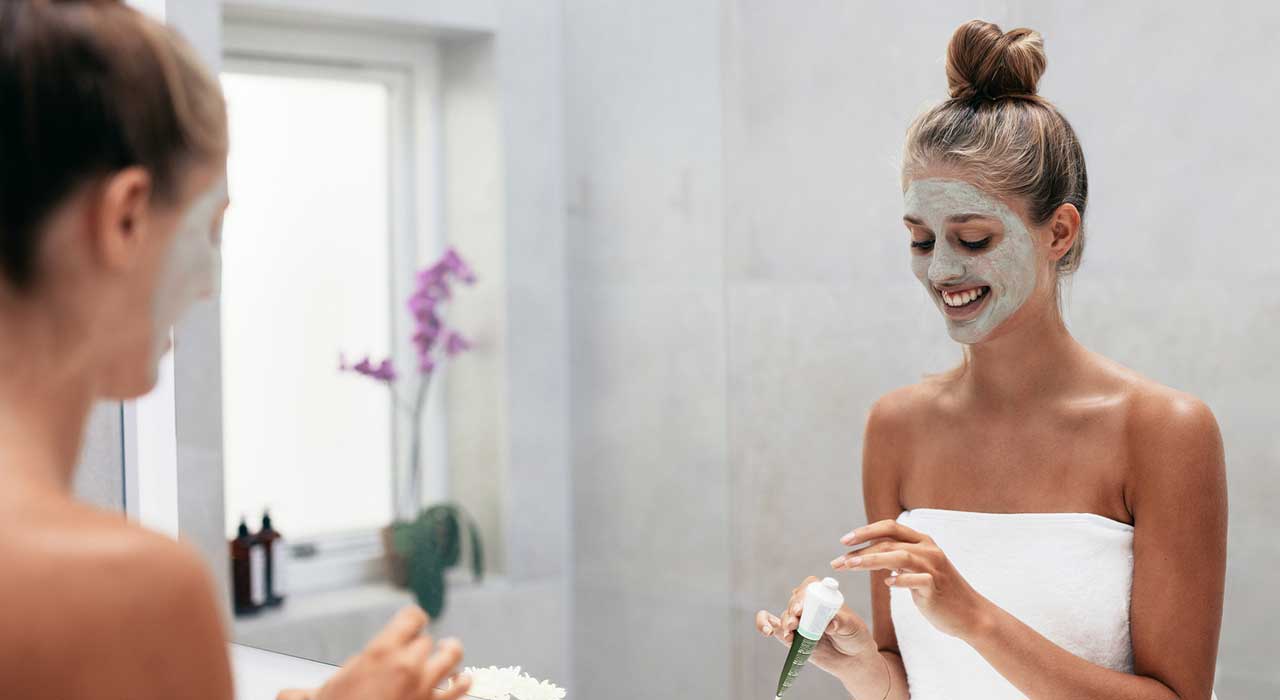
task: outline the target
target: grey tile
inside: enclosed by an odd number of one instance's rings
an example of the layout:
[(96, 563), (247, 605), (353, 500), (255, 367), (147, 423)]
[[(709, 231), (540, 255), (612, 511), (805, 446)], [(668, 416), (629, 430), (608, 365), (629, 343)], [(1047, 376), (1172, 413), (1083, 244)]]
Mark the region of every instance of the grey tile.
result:
[(700, 288), (582, 286), (571, 295), (572, 325), (573, 399), (572, 403), (575, 564), (580, 577), (621, 577), (641, 586), (657, 581), (680, 581), (692, 590), (724, 592), (728, 558), (727, 481), (725, 463), (724, 344), (719, 290)]
[(721, 266), (721, 150), (720, 137), (719, 4), (710, 0), (665, 0), (641, 3), (576, 1), (566, 4), (564, 33), (566, 169), (568, 275), (575, 282), (683, 283), (707, 277), (718, 278)]
[(124, 511), (123, 454), (121, 424), (121, 405), (117, 402), (102, 402), (94, 406), (87, 423), (80, 455), (74, 478), (73, 489), (75, 496), (81, 500), (96, 506), (111, 510)]
[(220, 455), (222, 448), (222, 428), (221, 353), (219, 304), (215, 301), (205, 301), (192, 308), (174, 329), (174, 382), (176, 438), (179, 446), (193, 448)]
[(730, 699), (729, 668), (728, 606), (722, 596), (682, 593), (666, 588), (626, 591), (592, 584), (575, 588), (574, 654), (577, 673), (570, 697), (634, 700), (672, 696), (718, 700)]
[(217, 597), (224, 615), (230, 615), (229, 574), (224, 502), (222, 461), (220, 451), (215, 453), (180, 445), (177, 452), (178, 475), (178, 499), (179, 535), (181, 539), (195, 547), (203, 557), (213, 576)]

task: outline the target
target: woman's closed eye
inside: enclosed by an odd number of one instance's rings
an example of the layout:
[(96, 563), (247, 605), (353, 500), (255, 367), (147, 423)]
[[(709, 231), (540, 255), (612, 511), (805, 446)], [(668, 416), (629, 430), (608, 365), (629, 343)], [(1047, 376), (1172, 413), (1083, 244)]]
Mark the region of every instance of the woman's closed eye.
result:
[[(987, 248), (992, 240), (992, 236), (987, 237), (976, 241), (971, 241), (963, 239), (957, 239), (958, 243), (964, 247), (971, 250), (981, 250)], [(928, 252), (932, 250), (936, 240), (931, 238), (922, 240), (912, 240), (910, 244), (912, 249), (918, 250), (922, 252)]]

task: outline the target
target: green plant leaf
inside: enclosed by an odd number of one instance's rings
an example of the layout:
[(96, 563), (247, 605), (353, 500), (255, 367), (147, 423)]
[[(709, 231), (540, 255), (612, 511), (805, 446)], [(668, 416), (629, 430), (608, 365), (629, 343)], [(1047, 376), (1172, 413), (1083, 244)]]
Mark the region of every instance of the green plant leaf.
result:
[(422, 511), (415, 524), (415, 529), (420, 540), (432, 545), (446, 569), (458, 563), (458, 550), (462, 549), (459, 538), (457, 514), (449, 504), (439, 504)]
[(474, 521), (468, 518), (468, 530), (470, 537), (470, 545), (472, 556), (472, 562), (473, 574), (477, 580), (482, 580), (484, 571), (484, 561), (483, 550), (479, 528)]
[(433, 538), (439, 550), (443, 565), (447, 568), (455, 566), (459, 562), (461, 554), (461, 534), (457, 509), (449, 505), (436, 506), (436, 510)]
[(444, 568), (435, 548), (429, 542), (420, 542), (408, 559), (408, 583), (420, 605), (433, 619), (441, 616), (445, 606), (445, 589)]

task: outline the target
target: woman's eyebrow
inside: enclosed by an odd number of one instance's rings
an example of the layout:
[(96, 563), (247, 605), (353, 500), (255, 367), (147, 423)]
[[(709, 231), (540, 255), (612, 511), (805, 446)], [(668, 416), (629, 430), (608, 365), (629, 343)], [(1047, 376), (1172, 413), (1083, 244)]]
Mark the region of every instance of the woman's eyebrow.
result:
[[(947, 223), (965, 223), (971, 220), (980, 219), (997, 220), (997, 218), (989, 215), (977, 213), (967, 213), (948, 216), (945, 221)], [(926, 225), (924, 221), (912, 215), (904, 215), (903, 220), (908, 223), (915, 225), (922, 226)]]

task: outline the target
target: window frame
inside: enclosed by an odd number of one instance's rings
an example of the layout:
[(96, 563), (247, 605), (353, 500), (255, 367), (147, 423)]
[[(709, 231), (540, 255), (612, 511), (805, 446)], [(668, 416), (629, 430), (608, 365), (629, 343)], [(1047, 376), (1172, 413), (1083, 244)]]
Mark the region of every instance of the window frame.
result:
[[(377, 81), (387, 86), (389, 103), (389, 248), (390, 320), (392, 356), (398, 367), (416, 367), (415, 355), (409, 339), (408, 316), (401, 302), (411, 293), (416, 269), (444, 248), (440, 153), (440, 61), (438, 44), (424, 37), (409, 37), (382, 31), (350, 30), (264, 20), (230, 14), (223, 21), (223, 72)], [(381, 529), (339, 532), (306, 538), (290, 537), (287, 563), (289, 592), (295, 595), (334, 589), (385, 579), (387, 573)], [(440, 467), (424, 471), (423, 497), (428, 501), (443, 499), (448, 493), (447, 445), (441, 393), (436, 386), (426, 408), (423, 429), (424, 462)], [(394, 517), (412, 421), (392, 403), (392, 478), (389, 486)], [(288, 523), (279, 524), (288, 538)]]

